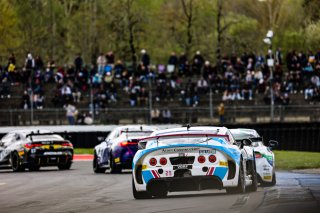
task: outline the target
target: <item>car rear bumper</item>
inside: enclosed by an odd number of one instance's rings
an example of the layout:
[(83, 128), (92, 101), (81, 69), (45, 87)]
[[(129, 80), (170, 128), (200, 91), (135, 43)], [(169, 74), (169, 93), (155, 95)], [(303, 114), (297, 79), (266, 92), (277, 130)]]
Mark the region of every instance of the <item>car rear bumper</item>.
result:
[(151, 193), (151, 194), (156, 193), (160, 190), (167, 189), (165, 190), (170, 192), (185, 191), (197, 191), (209, 189), (221, 189), (223, 188), (223, 184), (219, 177), (213, 176), (195, 176), (191, 177), (176, 177), (164, 178), (154, 179), (150, 180), (147, 184), (147, 191)]
[(64, 164), (68, 163), (72, 163), (73, 157), (73, 153), (72, 153), (68, 151), (64, 151), (64, 152), (52, 154), (53, 155), (41, 153), (42, 154), (35, 154), (27, 153), (25, 160), (25, 163), (28, 164), (43, 166), (52, 166)]

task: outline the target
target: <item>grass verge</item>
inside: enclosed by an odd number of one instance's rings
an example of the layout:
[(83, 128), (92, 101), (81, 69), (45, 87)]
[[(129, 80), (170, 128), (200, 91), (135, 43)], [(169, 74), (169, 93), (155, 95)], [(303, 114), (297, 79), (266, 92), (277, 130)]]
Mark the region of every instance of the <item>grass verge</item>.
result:
[[(320, 168), (320, 153), (314, 152), (310, 152), (290, 151), (274, 151), (275, 155), (276, 163), (276, 168), (284, 170), (303, 169), (316, 168)], [(93, 154), (93, 148), (75, 148), (74, 150), (75, 154)]]
[(279, 169), (288, 170), (299, 169), (320, 168), (320, 153), (318, 152), (312, 152), (292, 151), (274, 151), (275, 155), (276, 164), (276, 168)]
[(93, 150), (94, 152), (93, 148), (74, 148), (74, 154), (93, 154)]

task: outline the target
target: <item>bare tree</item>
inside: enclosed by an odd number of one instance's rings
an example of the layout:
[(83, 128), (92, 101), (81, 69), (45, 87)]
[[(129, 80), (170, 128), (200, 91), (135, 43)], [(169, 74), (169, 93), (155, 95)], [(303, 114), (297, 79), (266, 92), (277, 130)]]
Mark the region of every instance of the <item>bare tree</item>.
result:
[(193, 44), (193, 38), (192, 29), (194, 20), (193, 11), (194, 9), (193, 4), (193, 0), (188, 0), (190, 1), (185, 0), (181, 0), (183, 11), (186, 20), (187, 36), (187, 41), (185, 45), (185, 52), (188, 56), (189, 55)]

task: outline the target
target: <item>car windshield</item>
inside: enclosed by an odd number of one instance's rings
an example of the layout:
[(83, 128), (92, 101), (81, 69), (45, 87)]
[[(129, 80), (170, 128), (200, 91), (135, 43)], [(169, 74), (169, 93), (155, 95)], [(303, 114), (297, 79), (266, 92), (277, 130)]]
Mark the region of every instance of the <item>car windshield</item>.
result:
[(251, 139), (252, 138), (257, 138), (257, 135), (249, 133), (245, 132), (247, 133), (241, 132), (232, 132), (232, 134), (236, 140), (241, 140), (249, 138)]

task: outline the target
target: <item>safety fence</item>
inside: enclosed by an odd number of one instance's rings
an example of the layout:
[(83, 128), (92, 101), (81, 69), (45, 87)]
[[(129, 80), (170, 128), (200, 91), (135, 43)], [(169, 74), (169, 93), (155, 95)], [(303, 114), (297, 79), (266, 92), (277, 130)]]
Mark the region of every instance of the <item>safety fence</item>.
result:
[[(85, 113), (91, 116), (94, 124), (157, 124), (161, 123), (198, 124), (211, 124), (215, 125), (220, 124), (219, 115), (218, 117), (217, 109), (213, 109), (208, 107), (170, 107), (171, 117), (164, 119), (161, 115), (162, 111), (166, 109), (165, 107), (154, 107), (153, 110), (159, 110), (161, 116), (157, 117), (151, 117), (151, 110), (148, 108), (141, 108), (133, 107), (131, 108), (109, 108), (97, 110), (92, 114), (89, 109), (78, 109), (78, 115)], [(12, 109), (2, 110), (0, 112), (0, 126), (13, 126), (36, 125), (57, 125), (68, 124), (67, 121), (65, 109), (52, 109), (32, 110)], [(225, 109), (224, 124), (240, 124), (263, 123), (267, 123), (271, 122), (270, 115), (270, 106), (226, 106)], [(274, 118), (273, 122), (315, 122), (320, 121), (320, 106), (316, 105), (306, 105), (304, 106), (276, 106), (274, 109)]]

